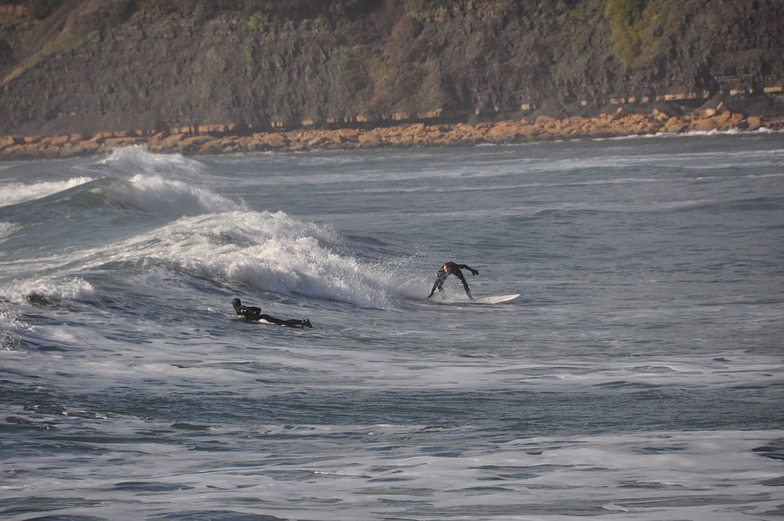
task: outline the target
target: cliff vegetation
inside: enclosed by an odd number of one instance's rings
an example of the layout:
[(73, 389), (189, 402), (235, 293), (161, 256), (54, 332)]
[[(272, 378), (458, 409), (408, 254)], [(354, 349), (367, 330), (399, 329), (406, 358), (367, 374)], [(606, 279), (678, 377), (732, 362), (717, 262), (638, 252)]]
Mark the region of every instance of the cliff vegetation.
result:
[(592, 117), (616, 111), (682, 113), (720, 104), (739, 113), (776, 116), (784, 114), (784, 2), (773, 0), (268, 0), (0, 0), (0, 135), (48, 135), (130, 130), (151, 134), (162, 130), (201, 125), (229, 125), (238, 132), (396, 125), (425, 122), (470, 123), (537, 117)]

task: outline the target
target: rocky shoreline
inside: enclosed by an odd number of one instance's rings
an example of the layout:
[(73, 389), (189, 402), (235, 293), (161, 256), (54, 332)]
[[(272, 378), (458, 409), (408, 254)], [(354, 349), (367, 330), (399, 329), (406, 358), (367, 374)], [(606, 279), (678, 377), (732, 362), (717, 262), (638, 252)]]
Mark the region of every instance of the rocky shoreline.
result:
[(103, 132), (90, 136), (75, 134), (55, 136), (0, 136), (0, 161), (39, 159), (60, 159), (98, 154), (117, 148), (140, 145), (155, 153), (180, 153), (186, 155), (210, 155), (246, 152), (278, 152), (446, 146), (466, 146), (482, 144), (507, 144), (559, 140), (618, 137), (666, 133), (677, 134), (704, 131), (735, 131), (784, 130), (784, 117), (749, 116), (729, 110), (721, 105), (716, 108), (705, 109), (691, 114), (675, 116), (654, 110), (651, 114), (627, 113), (620, 107), (615, 113), (588, 118), (574, 117), (560, 119), (544, 116), (533, 119), (477, 123), (431, 123), (423, 122), (362, 128), (317, 129), (313, 128), (257, 132), (232, 125), (215, 125), (184, 127), (153, 133), (137, 131)]

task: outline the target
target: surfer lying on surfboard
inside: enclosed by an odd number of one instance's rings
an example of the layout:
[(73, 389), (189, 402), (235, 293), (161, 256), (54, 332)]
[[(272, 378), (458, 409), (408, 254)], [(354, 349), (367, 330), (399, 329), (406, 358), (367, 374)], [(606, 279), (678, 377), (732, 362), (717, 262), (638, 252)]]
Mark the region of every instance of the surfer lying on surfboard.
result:
[(476, 270), (466, 265), (462, 264), (459, 265), (451, 261), (445, 263), (439, 270), (434, 284), (428, 299), (433, 295), (436, 290), (443, 291), (443, 285), (445, 281), (450, 274), (453, 274), (461, 281), (466, 293), (469, 298), (473, 300), (468, 284), (464, 276), (461, 271), (461, 269), (467, 269), (475, 276), (479, 274), (478, 270)]
[(261, 308), (257, 307), (250, 307), (244, 306), (239, 298), (235, 298), (232, 303), (236, 313), (247, 319), (260, 321), (261, 320), (270, 323), (288, 327), (303, 328), (313, 328), (311, 322), (307, 319), (297, 320), (299, 319), (279, 319), (266, 314), (261, 314)]

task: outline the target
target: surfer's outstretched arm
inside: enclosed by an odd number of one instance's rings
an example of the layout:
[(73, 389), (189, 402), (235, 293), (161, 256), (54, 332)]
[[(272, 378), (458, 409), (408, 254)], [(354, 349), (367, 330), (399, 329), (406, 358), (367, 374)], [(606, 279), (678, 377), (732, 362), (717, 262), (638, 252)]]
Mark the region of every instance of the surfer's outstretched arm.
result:
[(475, 276), (479, 274), (479, 271), (474, 269), (467, 265), (462, 264), (457, 266), (460, 269), (466, 269), (468, 270)]
[[(456, 269), (454, 273), (461, 282), (468, 297), (473, 300), (473, 298), (470, 292), (469, 286), (464, 276), (460, 270)], [(469, 268), (466, 266), (467, 269), (471, 269)], [(472, 272), (474, 271), (473, 269)]]

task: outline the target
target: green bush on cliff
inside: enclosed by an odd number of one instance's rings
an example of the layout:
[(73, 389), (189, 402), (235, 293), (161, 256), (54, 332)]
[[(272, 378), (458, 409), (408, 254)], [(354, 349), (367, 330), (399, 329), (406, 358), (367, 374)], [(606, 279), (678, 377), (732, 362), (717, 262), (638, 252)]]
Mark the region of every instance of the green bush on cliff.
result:
[(640, 53), (642, 42), (642, 32), (645, 24), (644, 13), (650, 0), (605, 0), (605, 11), (610, 25), (612, 49), (614, 56), (628, 66)]

